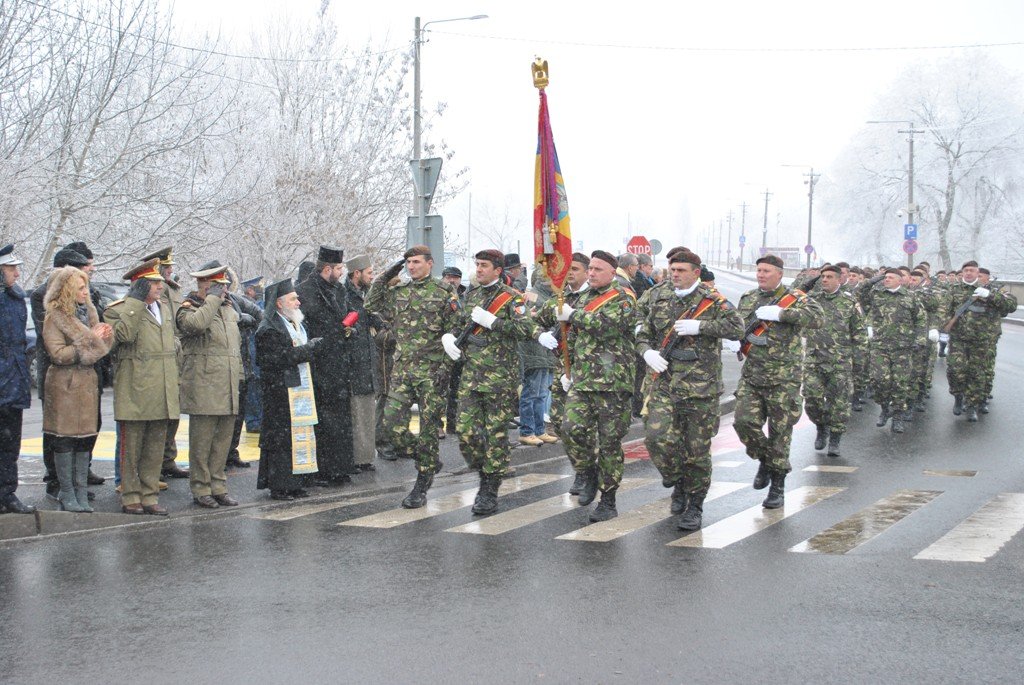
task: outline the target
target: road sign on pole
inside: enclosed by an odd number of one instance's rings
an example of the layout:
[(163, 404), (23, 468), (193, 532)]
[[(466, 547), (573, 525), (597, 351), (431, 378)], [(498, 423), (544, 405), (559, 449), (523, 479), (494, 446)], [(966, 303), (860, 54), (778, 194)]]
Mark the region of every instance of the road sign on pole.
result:
[(906, 254), (911, 255), (915, 254), (918, 250), (918, 244), (916, 240), (910, 239), (906, 239), (903, 244), (903, 250)]
[(423, 208), (424, 213), (429, 210), (439, 177), (443, 160), (439, 158), (427, 158), (418, 160), (410, 160), (410, 166), (417, 195), (422, 198)]
[(658, 239), (653, 239), (649, 241), (651, 248), (651, 254), (656, 256), (660, 254), (663, 248), (662, 244)]
[(741, 234), (739, 237), (739, 245), (741, 248), (745, 246), (746, 238), (744, 237), (746, 236)]
[(916, 240), (918, 237), (918, 224), (905, 224), (904, 229), (904, 240)]
[(814, 248), (812, 244), (807, 244), (804, 249), (804, 252), (808, 255), (810, 255), (814, 253)]
[(626, 249), (628, 253), (635, 254), (652, 254), (652, 245), (645, 236), (633, 236), (627, 244)]

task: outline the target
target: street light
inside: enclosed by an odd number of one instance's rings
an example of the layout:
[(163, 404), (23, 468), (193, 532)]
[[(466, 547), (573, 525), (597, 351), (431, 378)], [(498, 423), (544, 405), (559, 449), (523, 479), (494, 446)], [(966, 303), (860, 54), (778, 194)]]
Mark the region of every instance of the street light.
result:
[[(908, 124), (910, 128), (903, 130), (898, 130), (898, 132), (908, 134), (909, 151), (908, 170), (908, 191), (907, 224), (910, 225), (914, 224), (914, 214), (918, 211), (913, 199), (914, 181), (913, 183), (914, 167), (914, 133), (923, 133), (925, 130), (915, 130), (914, 126), (914, 122), (907, 120), (868, 120), (866, 124)], [(907, 253), (907, 266), (912, 268), (913, 262), (913, 254)]]
[(812, 233), (813, 199), (814, 187), (821, 174), (815, 174), (812, 166), (808, 165), (801, 165), (783, 164), (782, 167), (793, 167), (809, 169), (809, 172), (804, 174), (809, 180), (804, 182), (809, 185), (808, 224), (808, 230), (807, 245), (804, 250), (807, 256), (807, 268), (811, 267), (811, 253), (813, 245), (812, 240)]

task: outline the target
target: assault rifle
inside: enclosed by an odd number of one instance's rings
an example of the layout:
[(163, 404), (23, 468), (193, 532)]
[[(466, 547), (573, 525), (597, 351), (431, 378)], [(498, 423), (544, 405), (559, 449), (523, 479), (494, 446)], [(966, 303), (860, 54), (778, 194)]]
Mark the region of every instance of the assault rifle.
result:
[[(767, 343), (759, 342), (753, 342), (752, 338), (757, 339), (756, 331), (762, 327), (766, 330), (768, 327), (766, 323), (758, 319), (755, 312), (748, 321), (741, 339), (741, 349), (736, 353), (738, 361), (742, 361), (752, 345), (756, 344), (761, 345)], [(808, 292), (815, 286), (822, 276), (819, 274), (806, 282), (800, 292)], [(768, 306), (778, 305), (782, 300), (791, 293), (787, 293), (772, 301)]]
[[(456, 346), (462, 349), (471, 335), (473, 334), (473, 330), (480, 325), (470, 319), (470, 321), (457, 337), (455, 342)], [(499, 287), (495, 294), (484, 307), (484, 309), (489, 311), (491, 306), (497, 298), (503, 294), (503, 292)]]
[(948, 334), (955, 325), (961, 316), (974, 304), (975, 304), (978, 298), (973, 295), (969, 298), (956, 309), (951, 319), (943, 326), (942, 331)]

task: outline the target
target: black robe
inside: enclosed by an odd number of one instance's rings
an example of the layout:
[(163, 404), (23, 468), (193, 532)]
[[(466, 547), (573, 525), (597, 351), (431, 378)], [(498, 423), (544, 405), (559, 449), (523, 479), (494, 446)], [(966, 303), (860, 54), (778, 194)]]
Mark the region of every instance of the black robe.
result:
[(292, 451), (290, 409), (288, 394), (288, 387), (297, 387), (300, 383), (298, 364), (310, 361), (311, 355), (308, 345), (294, 346), (286, 327), (287, 323), (274, 311), (265, 316), (256, 333), (256, 361), (261, 370), (261, 377), (263, 419), (260, 436), (260, 458), (256, 489), (269, 489), (273, 491), (290, 491), (303, 488), (309, 476), (292, 474)]

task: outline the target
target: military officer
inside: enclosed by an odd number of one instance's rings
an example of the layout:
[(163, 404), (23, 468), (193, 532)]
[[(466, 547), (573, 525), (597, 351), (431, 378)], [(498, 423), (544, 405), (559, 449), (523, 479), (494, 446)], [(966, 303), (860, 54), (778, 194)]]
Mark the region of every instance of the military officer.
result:
[[(756, 276), (758, 287), (742, 295), (738, 309), (748, 332), (744, 342), (746, 359), (737, 391), (734, 427), (749, 456), (760, 462), (753, 486), (759, 490), (771, 485), (768, 495), (761, 505), (766, 508), (779, 508), (784, 504), (785, 478), (790, 469), (789, 453), (793, 427), (801, 415), (801, 334), (806, 330), (820, 327), (823, 315), (819, 304), (799, 290), (791, 290), (782, 284), (783, 262), (777, 255), (767, 255), (756, 260)], [(768, 427), (768, 437), (763, 433), (766, 422)]]
[(669, 261), (672, 289), (658, 287), (647, 301), (647, 315), (637, 324), (636, 349), (654, 375), (645, 423), (647, 447), (652, 460), (662, 476), (665, 487), (673, 487), (671, 513), (678, 515), (677, 526), (684, 530), (695, 530), (701, 527), (703, 503), (711, 483), (711, 441), (718, 428), (721, 375), (720, 338), (736, 339), (742, 336), (743, 326), (737, 310), (721, 294), (700, 283), (701, 259), (693, 252), (678, 252)]

